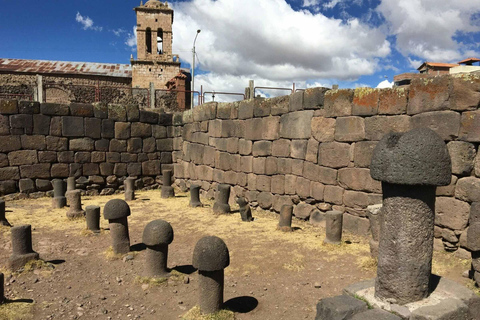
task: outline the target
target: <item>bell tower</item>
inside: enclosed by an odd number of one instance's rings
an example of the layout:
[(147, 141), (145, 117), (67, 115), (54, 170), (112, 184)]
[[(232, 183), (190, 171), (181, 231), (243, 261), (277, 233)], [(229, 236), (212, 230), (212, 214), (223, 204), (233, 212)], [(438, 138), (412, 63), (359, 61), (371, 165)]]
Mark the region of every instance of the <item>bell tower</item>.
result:
[(167, 82), (178, 75), (180, 71), (180, 62), (178, 56), (172, 54), (172, 28), (174, 11), (169, 7), (167, 2), (162, 2), (158, 0), (149, 0), (144, 5), (141, 1), (140, 6), (134, 8), (137, 20), (137, 60), (131, 59), (132, 71), (132, 88), (150, 88), (152, 82), (155, 89), (166, 89)]

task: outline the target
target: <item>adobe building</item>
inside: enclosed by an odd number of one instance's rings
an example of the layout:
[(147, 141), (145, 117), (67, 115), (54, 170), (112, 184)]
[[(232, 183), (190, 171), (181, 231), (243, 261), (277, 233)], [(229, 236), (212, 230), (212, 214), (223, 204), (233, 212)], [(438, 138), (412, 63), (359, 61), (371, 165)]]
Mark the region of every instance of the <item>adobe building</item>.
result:
[(134, 103), (147, 108), (161, 108), (181, 111), (190, 108), (190, 71), (181, 68), (178, 55), (172, 54), (172, 33), (173, 11), (167, 4), (157, 0), (150, 0), (144, 4), (134, 8), (137, 20), (137, 59), (131, 58), (130, 64), (118, 64), (38, 60), (10, 59), (0, 59), (0, 98), (62, 103), (78, 102), (89, 103), (97, 102), (112, 103)]

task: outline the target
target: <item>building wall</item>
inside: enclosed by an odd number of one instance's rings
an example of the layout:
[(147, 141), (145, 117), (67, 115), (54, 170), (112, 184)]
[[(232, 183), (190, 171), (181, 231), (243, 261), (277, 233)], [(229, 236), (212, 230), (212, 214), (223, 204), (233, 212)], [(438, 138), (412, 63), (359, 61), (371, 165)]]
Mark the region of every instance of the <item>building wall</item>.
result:
[(461, 66), (454, 67), (449, 70), (450, 75), (451, 74), (464, 73), (476, 72), (480, 71), (480, 66), (475, 66), (463, 65), (459, 65)]
[(77, 183), (94, 194), (106, 188), (108, 193), (122, 185), (123, 179), (127, 176), (137, 176), (148, 184), (154, 184), (162, 169), (172, 168), (172, 147), (174, 131), (171, 114), (159, 114), (142, 110), (133, 105), (77, 104), (66, 105), (12, 100), (0, 100), (0, 194), (8, 194), (20, 191), (27, 194), (51, 190), (50, 180), (57, 178), (77, 177)]
[[(155, 12), (151, 10), (145, 11), (138, 9), (137, 12), (137, 55), (139, 60), (173, 61), (172, 50), (172, 27), (173, 11), (167, 11)], [(163, 32), (163, 54), (157, 54), (157, 30), (160, 28)], [(146, 30), (149, 26), (151, 30), (151, 44), (152, 52), (147, 54), (146, 45)]]
[(154, 82), (155, 89), (167, 89), (166, 83), (177, 75), (180, 71), (180, 63), (161, 63), (145, 62), (137, 61), (132, 64), (132, 88), (149, 88), (150, 82)]
[(315, 209), (324, 212), (331, 209), (344, 211), (344, 228), (365, 235), (370, 227), (366, 212), (367, 205), (382, 203), (381, 184), (371, 178), (369, 168), (373, 149), (378, 141), (389, 131), (403, 132), (419, 127), (429, 127), (444, 139), (451, 155), (453, 172), (451, 185), (437, 188), (435, 242), (468, 257), (466, 235), (471, 201), (480, 201), (480, 109), (480, 78), (471, 74), (459, 77), (443, 76), (427, 79), (414, 79), (408, 89), (384, 89), (328, 90), (324, 88), (313, 88), (287, 96), (270, 99), (258, 99), (226, 104), (209, 103), (183, 113), (183, 128), (173, 140), (175, 169), (175, 176), (179, 185), (194, 183), (201, 185), (204, 195), (212, 199), (218, 182), (233, 185), (232, 196), (244, 196), (253, 204), (279, 212), (283, 204), (295, 204), (294, 215), (298, 218), (307, 219)]

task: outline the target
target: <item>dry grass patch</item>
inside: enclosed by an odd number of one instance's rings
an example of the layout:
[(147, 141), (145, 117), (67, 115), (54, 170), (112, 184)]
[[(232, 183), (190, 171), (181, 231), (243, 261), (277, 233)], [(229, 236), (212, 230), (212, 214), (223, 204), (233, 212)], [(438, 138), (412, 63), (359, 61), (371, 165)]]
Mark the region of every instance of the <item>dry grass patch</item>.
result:
[(212, 314), (202, 314), (199, 307), (195, 306), (194, 308), (190, 309), (187, 313), (183, 315), (181, 319), (184, 320), (233, 320), (235, 319), (235, 315), (232, 311), (226, 310), (224, 309)]
[(370, 256), (366, 256), (368, 257), (360, 257), (357, 259), (357, 263), (362, 270), (376, 272), (378, 264), (378, 260), (377, 259)]
[(440, 276), (444, 276), (451, 270), (455, 268), (462, 269), (470, 269), (471, 260), (462, 259), (455, 257), (453, 253), (451, 253), (444, 251), (433, 251), (432, 268), (432, 273)]
[(32, 309), (34, 304), (27, 302), (15, 302), (15, 299), (14, 299), (9, 302), (0, 305), (0, 320), (24, 320), (33, 319)]

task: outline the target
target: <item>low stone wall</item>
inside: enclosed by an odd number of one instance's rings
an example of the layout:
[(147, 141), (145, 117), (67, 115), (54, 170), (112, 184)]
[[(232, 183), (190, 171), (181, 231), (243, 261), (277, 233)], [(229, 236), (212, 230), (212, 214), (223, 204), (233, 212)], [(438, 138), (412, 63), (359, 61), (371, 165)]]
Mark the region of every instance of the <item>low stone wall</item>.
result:
[(244, 195), (252, 204), (279, 212), (282, 204), (295, 204), (294, 214), (297, 218), (308, 219), (314, 210), (326, 211), (332, 209), (344, 211), (344, 225), (348, 230), (362, 234), (368, 233), (369, 227), (366, 211), (368, 205), (381, 203), (381, 184), (370, 177), (369, 166), (374, 146), (389, 131), (404, 132), (416, 127), (430, 127), (446, 141), (452, 160), (452, 184), (437, 189), (435, 236), (439, 245), (442, 240), (445, 249), (467, 255), (466, 235), (471, 201), (480, 201), (480, 157), (477, 153), (480, 140), (480, 77), (473, 75), (447, 76), (413, 80), (409, 88), (337, 90), (315, 88), (297, 92), (292, 95), (270, 99), (257, 99), (225, 104), (209, 103), (183, 113), (183, 127), (173, 139), (175, 174), (179, 185), (193, 183), (200, 184), (206, 196), (213, 197), (217, 183), (227, 183), (233, 186), (232, 196)]
[(144, 185), (154, 185), (162, 169), (172, 168), (172, 158), (174, 127), (172, 125), (172, 114), (160, 114), (143, 110), (134, 105), (125, 105), (85, 104), (73, 103), (69, 105), (10, 100), (0, 100), (0, 195), (18, 192), (29, 194), (51, 190), (50, 181), (55, 178), (77, 177), (77, 186), (87, 189), (91, 193), (103, 192), (108, 193), (121, 186), (126, 176), (135, 176), (140, 178), (137, 182), (137, 187)]

